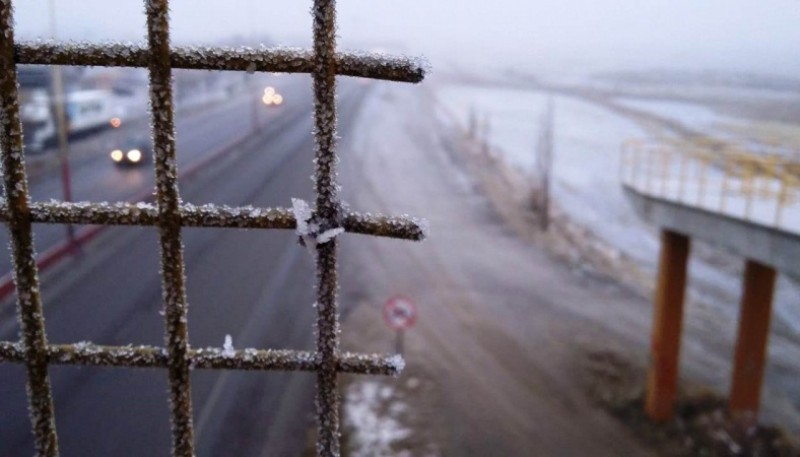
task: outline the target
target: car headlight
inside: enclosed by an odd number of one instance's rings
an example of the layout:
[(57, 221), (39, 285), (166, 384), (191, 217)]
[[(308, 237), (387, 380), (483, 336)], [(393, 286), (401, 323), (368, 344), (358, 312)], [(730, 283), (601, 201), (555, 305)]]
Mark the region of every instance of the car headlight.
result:
[(133, 150), (128, 151), (127, 156), (128, 160), (135, 163), (140, 161), (142, 158), (142, 154), (140, 150), (136, 149), (131, 149)]
[(282, 95), (278, 94), (275, 94), (272, 100), (275, 105), (279, 105), (282, 104), (283, 100), (283, 99)]
[(110, 154), (111, 159), (115, 162), (120, 162), (123, 158), (123, 152), (120, 150), (113, 150)]
[(271, 105), (273, 102), (272, 96), (265, 94), (262, 98), (262, 102), (266, 105)]

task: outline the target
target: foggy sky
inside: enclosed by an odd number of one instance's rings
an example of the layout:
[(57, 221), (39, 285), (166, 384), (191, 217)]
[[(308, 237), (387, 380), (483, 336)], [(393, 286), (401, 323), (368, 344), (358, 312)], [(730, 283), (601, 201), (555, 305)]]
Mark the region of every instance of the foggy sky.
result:
[[(800, 3), (796, 0), (396, 0), (340, 0), (339, 5), (339, 37), (343, 47), (380, 47), (427, 55), (435, 66), (482, 64), (493, 68), (514, 66), (554, 70), (612, 68), (658, 68), (721, 69), (800, 76)], [(283, 44), (307, 46), (310, 42), (310, 1), (290, 0), (172, 0), (173, 41), (178, 42), (211, 42), (236, 34), (251, 37), (255, 29)], [(56, 2), (58, 30), (60, 38), (99, 40), (118, 39), (139, 41), (145, 39), (143, 8), (141, 0), (52, 0)], [(17, 38), (49, 37), (48, 0), (16, 0)]]

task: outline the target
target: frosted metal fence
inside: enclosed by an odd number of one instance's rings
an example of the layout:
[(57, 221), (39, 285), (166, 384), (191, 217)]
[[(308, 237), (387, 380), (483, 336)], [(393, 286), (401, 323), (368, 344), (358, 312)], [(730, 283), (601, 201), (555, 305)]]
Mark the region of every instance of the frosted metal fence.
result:
[[(144, 0), (147, 19), (147, 46), (117, 43), (73, 44), (54, 42), (14, 42), (12, 0), (0, 0), (0, 143), (6, 199), (0, 206), (0, 216), (10, 231), (21, 340), (0, 342), (0, 362), (22, 363), (27, 367), (29, 405), (37, 455), (58, 456), (58, 443), (48, 368), (52, 364), (166, 368), (168, 373), (173, 455), (189, 457), (195, 455), (192, 416), (190, 369), (314, 371), (317, 375), (316, 402), (318, 431), (317, 454), (325, 456), (339, 455), (338, 372), (396, 375), (403, 367), (402, 357), (340, 352), (337, 298), (337, 240), (333, 235), (345, 232), (421, 241), (425, 235), (423, 223), (407, 216), (394, 217), (348, 212), (340, 204), (336, 174), (336, 76), (341, 75), (415, 83), (425, 78), (425, 68), (419, 61), (402, 57), (337, 52), (335, 47), (336, 13), (334, 0), (313, 0), (313, 45), (311, 50), (253, 48), (170, 47), (169, 38), (168, 0)], [(261, 72), (310, 73), (313, 77), (315, 136), (315, 208), (258, 208), (184, 204), (180, 199), (176, 158), (172, 77), (172, 68)], [(25, 169), (16, 68), (18, 64), (145, 67), (149, 69), (151, 124), (155, 157), (156, 203), (31, 202)], [(231, 353), (221, 348), (192, 348), (188, 342), (187, 302), (181, 232), (183, 227), (294, 229), (315, 249), (317, 302), (316, 351), (299, 351), (249, 348)], [(48, 345), (32, 233), (32, 223), (157, 226), (159, 230), (166, 347), (134, 346), (111, 347), (84, 342), (62, 345)]]

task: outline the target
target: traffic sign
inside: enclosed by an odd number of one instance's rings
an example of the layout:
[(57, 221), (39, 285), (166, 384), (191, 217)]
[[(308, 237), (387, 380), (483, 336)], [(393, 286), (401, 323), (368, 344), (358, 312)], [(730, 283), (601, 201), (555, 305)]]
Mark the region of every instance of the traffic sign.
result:
[(401, 295), (397, 295), (386, 301), (383, 310), (383, 316), (387, 326), (395, 330), (401, 331), (409, 328), (413, 326), (417, 317), (417, 311), (413, 301), (409, 298)]

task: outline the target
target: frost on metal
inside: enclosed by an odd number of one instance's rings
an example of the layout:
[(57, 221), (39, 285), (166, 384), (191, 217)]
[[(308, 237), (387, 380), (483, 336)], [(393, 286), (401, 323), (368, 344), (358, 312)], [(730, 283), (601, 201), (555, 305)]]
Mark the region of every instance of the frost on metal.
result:
[(318, 223), (316, 216), (316, 212), (311, 210), (307, 202), (301, 199), (292, 198), (292, 211), (296, 224), (296, 231), (305, 246), (308, 247), (314, 257), (316, 258), (316, 250), (318, 245), (327, 243), (340, 234), (345, 232), (345, 228), (339, 226), (340, 218), (337, 212), (333, 218)]
[(235, 356), (236, 352), (233, 346), (232, 339), (231, 335), (226, 335), (223, 346), (223, 351), (222, 355), (228, 358)]
[[(107, 202), (61, 202), (53, 200), (49, 202), (34, 202), (29, 205), (30, 220), (35, 223), (64, 224), (154, 226), (158, 224), (158, 210), (156, 205), (143, 202), (134, 203), (120, 202), (111, 203)], [(181, 226), (188, 227), (264, 229), (296, 229), (296, 208), (266, 208), (249, 206), (237, 207), (210, 204), (196, 205), (187, 203), (180, 205), (178, 210)], [(365, 213), (349, 212), (341, 219), (342, 227), (345, 233), (350, 233), (417, 241), (424, 240), (427, 236), (427, 221), (405, 215), (396, 217)], [(10, 220), (9, 206), (5, 200), (0, 199), (0, 221), (6, 222)], [(313, 213), (310, 209), (304, 221), (313, 219)], [(335, 235), (342, 232), (334, 227)]]
[[(171, 47), (169, 56), (172, 68), (258, 72), (309, 73), (313, 72), (313, 51), (306, 49), (279, 47), (272, 48), (260, 47), (253, 48), (247, 47), (236, 48), (197, 46), (198, 47)], [(72, 43), (66, 44), (49, 41), (35, 41), (15, 44), (16, 63), (25, 64), (137, 67), (146, 67), (151, 59), (151, 52), (145, 45), (129, 43)], [(383, 80), (416, 83), (422, 81), (429, 70), (426, 60), (402, 56), (390, 56), (378, 53), (347, 52), (335, 54), (337, 74)]]
[[(307, 351), (283, 350), (269, 350), (250, 348), (228, 351), (225, 347), (219, 348), (208, 347), (188, 350), (187, 356), (191, 369), (217, 369), (259, 371), (316, 371), (319, 365), (315, 352)], [(138, 368), (168, 368), (169, 356), (165, 348), (149, 346), (105, 346), (87, 342), (80, 342), (72, 345), (50, 345), (46, 347), (46, 356), (48, 364), (65, 365), (108, 366)], [(397, 362), (399, 356), (392, 356), (345, 353), (338, 356), (337, 371), (346, 373), (380, 375), (398, 375), (402, 368)], [(24, 363), (26, 356), (21, 343), (0, 341), (0, 362)]]
[(192, 407), (188, 353), (188, 305), (185, 292), (185, 278), (179, 209), (180, 199), (177, 180), (177, 164), (175, 146), (174, 110), (172, 92), (172, 79), (169, 42), (168, 0), (145, 0), (148, 46), (150, 50), (149, 73), (151, 120), (155, 168), (156, 198), (158, 209), (158, 223), (160, 238), (162, 283), (162, 291), (166, 331), (165, 340), (169, 356), (168, 372), (171, 415), (173, 456), (194, 457)]
[(54, 417), (54, 410), (46, 354), (47, 339), (45, 329), (33, 240), (33, 236), (29, 213), (29, 198), (23, 153), (22, 133), (19, 112), (18, 90), (14, 58), (12, 5), (10, 0), (0, 0), (0, 151), (2, 155), (3, 183), (8, 205), (8, 218), (7, 225), (10, 235), (14, 281), (18, 292), (17, 307), (22, 339), (21, 346), (27, 371), (27, 387), (30, 413), (37, 455), (54, 456), (59, 452)]
[[(49, 364), (62, 364), (166, 369), (168, 373), (172, 436), (172, 455), (186, 457), (195, 455), (189, 370), (200, 369), (313, 371), (317, 374), (318, 455), (335, 456), (339, 454), (338, 374), (342, 372), (365, 374), (398, 375), (405, 363), (399, 355), (340, 353), (337, 296), (337, 239), (343, 232), (419, 241), (427, 237), (427, 222), (404, 215), (396, 217), (346, 211), (338, 197), (336, 173), (336, 75), (417, 83), (428, 73), (427, 63), (419, 59), (353, 52), (336, 52), (335, 0), (313, 0), (313, 48), (309, 49), (275, 48), (171, 47), (169, 41), (168, 0), (144, 0), (147, 20), (147, 43), (67, 43), (46, 41), (14, 43), (11, 0), (0, 0), (0, 142), (5, 200), (0, 200), (0, 219), (9, 227), (21, 341), (0, 343), (0, 362), (25, 363), (28, 375), (28, 397), (37, 455), (52, 457), (59, 455), (48, 369)], [(313, 75), (315, 141), (314, 206), (296, 199), (291, 209), (183, 204), (178, 189), (171, 68), (263, 72), (306, 73)], [(30, 202), (25, 171), (15, 64), (146, 67), (149, 71), (151, 119), (155, 161), (155, 200), (146, 202)], [(190, 348), (188, 341), (188, 315), (181, 234), (182, 227), (202, 227), (295, 230), (316, 255), (316, 347), (313, 352), (248, 348), (236, 349), (228, 336), (220, 348)], [(103, 346), (88, 342), (49, 346), (46, 336), (31, 223), (154, 226), (159, 229), (165, 326), (165, 347), (139, 346)]]

